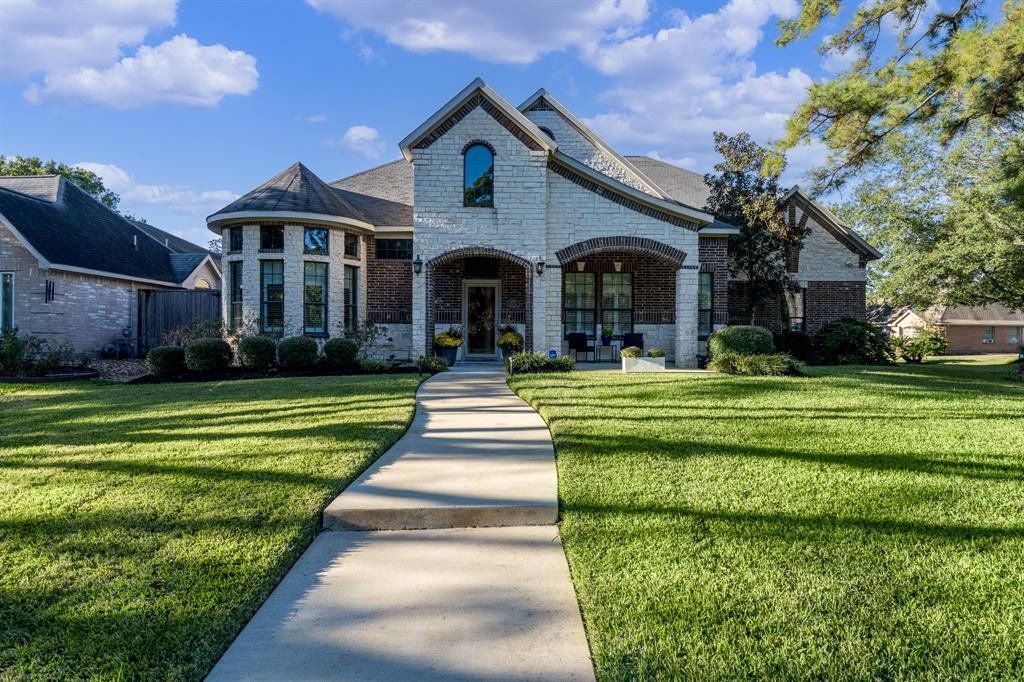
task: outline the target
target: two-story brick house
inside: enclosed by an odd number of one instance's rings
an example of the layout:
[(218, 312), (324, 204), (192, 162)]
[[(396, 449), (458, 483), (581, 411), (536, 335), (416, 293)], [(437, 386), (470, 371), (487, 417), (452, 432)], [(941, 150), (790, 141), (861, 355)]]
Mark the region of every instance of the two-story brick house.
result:
[[(433, 335), (454, 325), (465, 329), (465, 357), (494, 357), (501, 327), (515, 326), (534, 350), (569, 352), (569, 334), (584, 334), (596, 348), (603, 333), (614, 338), (608, 360), (624, 333), (641, 334), (645, 348), (659, 347), (679, 366), (694, 366), (711, 330), (748, 319), (744, 283), (729, 277), (727, 241), (739, 232), (703, 210), (707, 193), (700, 175), (651, 159), (622, 156), (543, 89), (516, 107), (477, 78), (400, 142), (403, 159), (328, 184), (298, 163), (207, 219), (209, 227), (224, 238), (225, 320), (233, 325), (256, 318), (264, 332), (332, 336), (366, 319), (388, 326), (390, 353), (402, 358), (431, 353)], [(811, 227), (803, 248), (788, 259), (803, 291), (758, 312), (757, 321), (773, 327), (804, 325), (811, 332), (833, 318), (864, 316), (865, 264), (879, 254), (796, 187), (786, 197), (789, 219)]]

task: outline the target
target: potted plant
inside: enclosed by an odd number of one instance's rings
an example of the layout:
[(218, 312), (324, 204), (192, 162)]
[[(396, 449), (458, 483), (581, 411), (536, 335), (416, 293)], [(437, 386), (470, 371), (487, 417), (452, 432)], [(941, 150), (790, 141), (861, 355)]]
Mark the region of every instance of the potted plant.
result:
[(630, 346), (622, 349), (620, 353), (622, 364), (622, 371), (625, 373), (644, 372), (660, 372), (665, 371), (665, 360), (663, 351), (657, 348), (651, 348), (648, 352), (647, 357), (643, 357), (640, 349), (634, 346)]
[(497, 344), (501, 351), (503, 359), (510, 356), (515, 353), (520, 352), (524, 349), (524, 340), (521, 334), (513, 327), (511, 325), (501, 328), (501, 333)]
[(612, 335), (602, 325), (601, 340), (601, 344), (606, 347), (610, 346), (612, 339)]
[(458, 355), (458, 349), (462, 346), (463, 342), (461, 330), (456, 327), (451, 327), (446, 331), (435, 335), (434, 340), (435, 349), (438, 354), (443, 357), (449, 366), (455, 365)]

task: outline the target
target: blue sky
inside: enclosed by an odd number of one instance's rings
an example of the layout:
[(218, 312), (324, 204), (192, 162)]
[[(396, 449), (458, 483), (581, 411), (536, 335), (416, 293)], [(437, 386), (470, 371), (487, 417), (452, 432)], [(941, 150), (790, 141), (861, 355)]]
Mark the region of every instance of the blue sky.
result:
[[(710, 132), (747, 130), (765, 143), (780, 133), (786, 116), (810, 81), (831, 76), (843, 61), (816, 53), (820, 39), (841, 24), (833, 18), (811, 39), (782, 49), (773, 45), (778, 18), (795, 14), (796, 0), (734, 0), (730, 3), (587, 0), (556, 2), (443, 0), (356, 2), (122, 2), (114, 4), (3, 2), (0, 12), (0, 154), (34, 156), (82, 164), (101, 173), (108, 185), (123, 196), (122, 208), (194, 241), (208, 241), (204, 217), (298, 159), (328, 181), (399, 157), (397, 142), (477, 75), (516, 104), (543, 85), (624, 153), (649, 154), (705, 173), (715, 161)], [(790, 180), (823, 157), (821, 148), (811, 147), (792, 154)]]

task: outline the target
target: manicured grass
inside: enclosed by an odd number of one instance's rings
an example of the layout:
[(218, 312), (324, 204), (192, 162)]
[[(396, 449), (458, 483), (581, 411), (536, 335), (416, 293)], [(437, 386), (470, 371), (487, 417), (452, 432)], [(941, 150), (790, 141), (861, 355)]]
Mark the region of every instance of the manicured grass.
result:
[(1009, 370), (1004, 360), (944, 360), (919, 366), (813, 369), (814, 378), (735, 378), (713, 375), (583, 373), (515, 377), (510, 384), (548, 420), (556, 445), (563, 519), (562, 535), (580, 602), (599, 679), (1022, 679), (1024, 664), (1024, 385), (1003, 380)]
[(0, 388), (0, 679), (200, 679), (212, 665), (313, 537), (321, 508), (402, 433), (412, 418), (418, 376), (400, 375), (274, 379), (213, 383), (128, 386), (94, 383)]

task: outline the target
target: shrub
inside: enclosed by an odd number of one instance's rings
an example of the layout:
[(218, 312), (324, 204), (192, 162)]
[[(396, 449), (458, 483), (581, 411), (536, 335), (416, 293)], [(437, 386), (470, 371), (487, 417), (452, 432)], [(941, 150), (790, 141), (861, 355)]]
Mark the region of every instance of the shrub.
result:
[(432, 375), (448, 370), (448, 365), (444, 358), (436, 356), (420, 356), (417, 365), (421, 372), (425, 371)]
[(435, 346), (439, 348), (458, 348), (462, 346), (463, 342), (461, 330), (456, 327), (451, 327), (446, 331), (435, 335), (434, 340)]
[(542, 353), (529, 352), (516, 353), (505, 359), (506, 370), (513, 374), (528, 373), (571, 371), (575, 365), (571, 356), (560, 356), (553, 359)]
[(218, 338), (202, 338), (189, 341), (186, 345), (184, 351), (186, 368), (197, 373), (211, 373), (227, 369), (231, 362), (232, 354), (230, 346), (225, 340)]
[(52, 345), (44, 338), (31, 335), (19, 335), (16, 327), (3, 332), (0, 336), (0, 374), (20, 376), (27, 374), (36, 376), (56, 373), (61, 367), (69, 362), (74, 350), (69, 344), (58, 344)]
[(311, 338), (303, 336), (296, 336), (283, 339), (278, 343), (278, 355), (281, 366), (290, 369), (307, 369), (315, 366), (318, 360), (318, 351), (316, 341)]
[(867, 365), (890, 364), (895, 358), (889, 341), (877, 326), (862, 321), (851, 319), (844, 319), (828, 324), (821, 328), (814, 337), (814, 352), (815, 360), (824, 364), (854, 364)]
[(715, 356), (708, 364), (708, 369), (728, 374), (747, 376), (802, 376), (804, 365), (787, 354), (783, 353), (771, 353), (769, 354), (724, 354)]
[(912, 337), (897, 337), (890, 340), (890, 344), (898, 356), (902, 357), (907, 363), (919, 363), (923, 361), (924, 357), (942, 354), (948, 346), (948, 339), (942, 334), (927, 330), (922, 330)]
[(325, 342), (323, 349), (324, 357), (327, 365), (332, 368), (338, 370), (355, 368), (358, 364), (359, 347), (354, 341), (347, 338), (334, 338)]
[(664, 358), (664, 353), (661, 349), (657, 348), (652, 348), (648, 350), (648, 357), (655, 358)]
[(264, 369), (272, 367), (275, 363), (276, 357), (276, 344), (273, 338), (262, 336), (248, 336), (241, 339), (238, 344), (238, 357), (240, 364), (244, 367), (252, 369)]
[[(344, 330), (344, 337), (355, 343), (357, 350), (356, 358), (362, 359), (369, 356), (373, 350), (382, 340), (394, 341), (388, 337), (388, 328), (366, 319), (352, 330)], [(344, 321), (340, 319), (339, 324), (343, 327)]]
[(621, 349), (620, 353), (620, 357), (630, 358), (634, 358), (641, 357), (641, 351), (639, 347), (633, 346), (629, 346)]
[(498, 341), (498, 345), (506, 355), (522, 351), (524, 347), (524, 340), (522, 336), (518, 331), (512, 329), (503, 332)]
[(185, 349), (174, 346), (159, 346), (150, 350), (146, 357), (147, 368), (150, 374), (156, 377), (162, 377), (179, 375), (186, 372), (186, 366)]
[(776, 352), (771, 332), (763, 327), (740, 325), (724, 328), (713, 333), (708, 340), (708, 351), (710, 357), (729, 354), (742, 355), (769, 354)]
[(370, 373), (370, 374), (390, 372), (392, 368), (392, 364), (385, 360), (370, 358), (362, 358), (359, 362), (360, 370), (365, 373)]
[(812, 361), (813, 353), (813, 342), (811, 336), (801, 331), (789, 330), (781, 333), (773, 335), (774, 343), (777, 350), (786, 353), (799, 360), (806, 362)]

